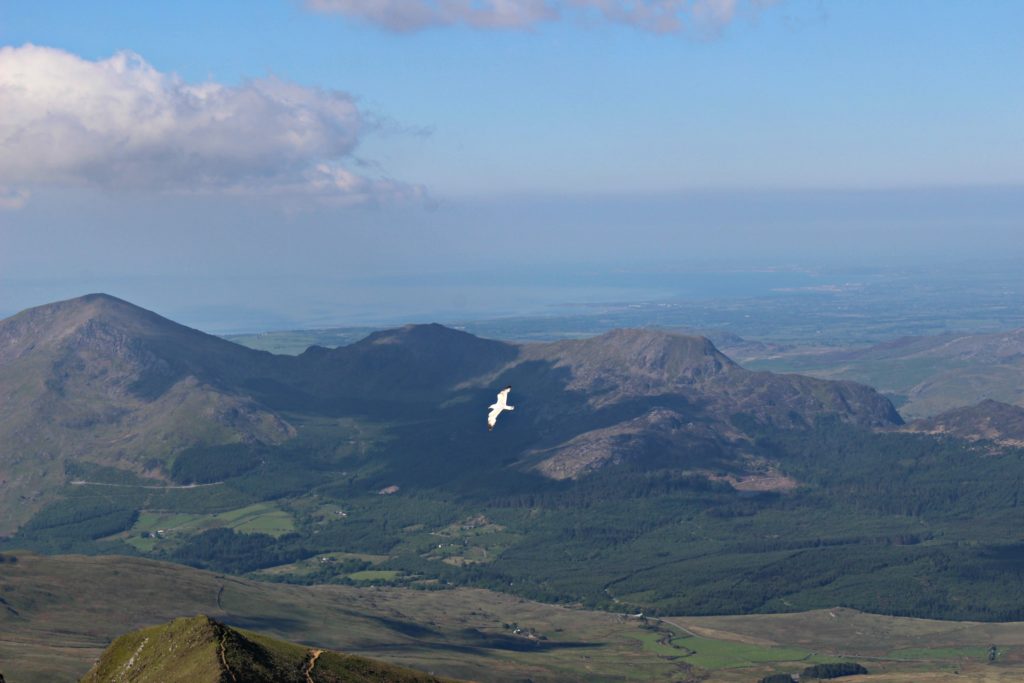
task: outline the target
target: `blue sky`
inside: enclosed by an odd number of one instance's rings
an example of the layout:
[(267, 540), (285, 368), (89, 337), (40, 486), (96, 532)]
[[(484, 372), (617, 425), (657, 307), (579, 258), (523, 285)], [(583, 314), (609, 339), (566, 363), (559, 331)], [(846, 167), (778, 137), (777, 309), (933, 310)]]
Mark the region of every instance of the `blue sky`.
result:
[[(0, 98), (0, 314), (84, 289), (108, 289), (171, 313), (197, 310), (195, 282), (207, 282), (214, 326), (245, 325), (222, 312), (261, 299), (266, 322), (303, 323), (303, 315), (288, 317), (289, 287), (343, 322), (375, 307), (401, 318), (444, 309), (452, 293), (405, 298), (351, 283), (364, 278), (521, 266), (553, 269), (691, 261), (767, 265), (791, 262), (937, 260), (1021, 252), (1024, 169), (1024, 48), (1019, 38), (1024, 4), (1013, 1), (966, 2), (662, 0), (661, 24), (624, 12), (617, 0), (529, 0), (479, 3), (475, 14), (458, 0), (408, 0), (390, 13), (376, 12), (387, 4), (335, 0), (236, 2), (0, 2), (0, 80), (17, 71)], [(546, 284), (536, 303), (582, 293), (568, 280), (563, 291)], [(136, 54), (116, 69), (112, 58), (124, 50)], [(408, 24), (417, 6), (426, 25)]]

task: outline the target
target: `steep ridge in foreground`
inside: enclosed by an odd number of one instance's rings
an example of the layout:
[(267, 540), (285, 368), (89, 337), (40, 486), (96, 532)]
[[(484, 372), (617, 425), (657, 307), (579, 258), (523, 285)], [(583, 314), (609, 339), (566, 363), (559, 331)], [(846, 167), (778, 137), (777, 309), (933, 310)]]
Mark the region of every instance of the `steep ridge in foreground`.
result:
[(441, 683), (445, 680), (427, 674), (366, 658), (310, 648), (249, 632), (242, 632), (202, 615), (191, 618), (178, 618), (168, 623), (139, 630), (120, 636), (108, 647), (95, 665), (83, 679), (81, 683), (105, 683), (117, 681), (140, 683), (307, 683), (373, 682), (386, 683)]

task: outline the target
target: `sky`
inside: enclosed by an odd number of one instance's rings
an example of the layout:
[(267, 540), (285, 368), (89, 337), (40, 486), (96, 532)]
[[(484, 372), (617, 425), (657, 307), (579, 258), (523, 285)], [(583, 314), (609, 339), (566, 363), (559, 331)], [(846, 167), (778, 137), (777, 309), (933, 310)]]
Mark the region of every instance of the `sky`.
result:
[[(773, 0), (261, 0), (257, 2), (0, 1), (0, 314), (93, 291), (107, 291), (203, 329), (220, 331), (514, 314), (560, 303), (674, 296), (671, 282), (642, 277), (651, 272), (915, 263), (1024, 256), (1024, 43), (1019, 40), (1024, 4), (1013, 0), (882, 1)], [(633, 280), (601, 274), (639, 273)]]

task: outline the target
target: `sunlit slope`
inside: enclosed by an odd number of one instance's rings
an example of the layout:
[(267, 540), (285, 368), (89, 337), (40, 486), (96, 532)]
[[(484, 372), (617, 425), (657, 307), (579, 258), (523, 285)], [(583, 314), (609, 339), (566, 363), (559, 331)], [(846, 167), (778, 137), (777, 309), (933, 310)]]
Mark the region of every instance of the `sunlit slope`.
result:
[(242, 632), (203, 615), (194, 617), (182, 617), (165, 624), (149, 627), (120, 636), (108, 647), (81, 683), (104, 683), (129, 680), (134, 683), (219, 683), (226, 681), (253, 683), (358, 683), (372, 681), (378, 683), (441, 683), (444, 679), (366, 658), (306, 647), (251, 632)]
[(97, 294), (27, 310), (0, 322), (0, 485), (0, 533), (9, 532), (51, 498), (68, 477), (67, 463), (75, 461), (98, 463), (142, 474), (159, 475), (159, 468), (177, 451), (191, 445), (242, 442), (278, 443), (295, 433), (289, 424), (235, 387), (238, 376), (263, 370), (269, 356), (177, 324), (114, 297)]

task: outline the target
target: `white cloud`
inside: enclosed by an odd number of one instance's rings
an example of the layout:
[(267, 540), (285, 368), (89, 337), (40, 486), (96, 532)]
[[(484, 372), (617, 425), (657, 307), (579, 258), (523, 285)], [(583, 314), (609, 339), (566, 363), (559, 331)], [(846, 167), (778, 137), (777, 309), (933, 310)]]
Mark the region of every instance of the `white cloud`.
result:
[(434, 26), (464, 24), (477, 28), (524, 28), (557, 17), (557, 3), (547, 0), (307, 0), (307, 6), (314, 11), (325, 13), (334, 13), (361, 19), (394, 31), (413, 31)]
[(306, 0), (307, 8), (317, 12), (338, 14), (366, 21), (390, 30), (406, 32), (439, 26), (461, 25), (487, 29), (523, 29), (574, 15), (580, 18), (594, 16), (610, 22), (630, 25), (643, 30), (663, 33), (680, 31), (688, 27), (715, 31), (732, 22), (742, 9), (756, 10), (774, 4), (778, 0)]
[[(0, 187), (23, 188), (38, 185), (78, 186), (202, 193), (305, 193), (351, 201), (370, 201), (419, 191), (395, 181), (363, 177), (345, 169), (368, 125), (350, 94), (304, 87), (275, 78), (254, 79), (234, 88), (213, 82), (188, 84), (174, 74), (161, 73), (132, 52), (120, 52), (106, 60), (90, 61), (58, 49), (27, 45), (0, 48)], [(27, 199), (24, 188), (0, 192), (0, 206), (15, 208)]]

